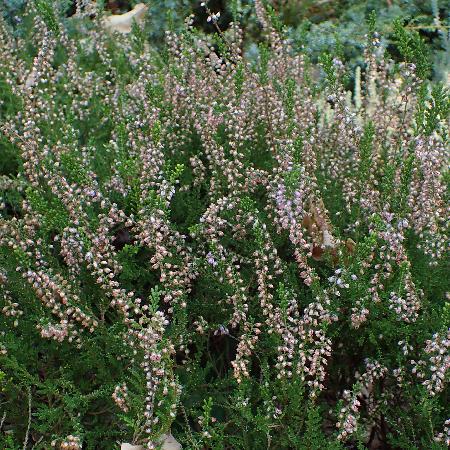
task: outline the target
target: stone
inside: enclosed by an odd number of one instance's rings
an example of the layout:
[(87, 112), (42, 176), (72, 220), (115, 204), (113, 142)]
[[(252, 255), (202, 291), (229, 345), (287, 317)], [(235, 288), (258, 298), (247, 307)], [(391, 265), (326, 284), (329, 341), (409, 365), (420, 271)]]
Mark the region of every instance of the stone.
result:
[[(181, 450), (182, 448), (181, 444), (174, 438), (172, 434), (162, 434), (160, 441), (162, 444), (161, 450)], [(121, 450), (144, 450), (144, 446), (140, 445), (134, 445), (127, 443), (121, 443)]]
[(148, 7), (148, 6), (142, 3), (139, 3), (130, 11), (126, 13), (117, 15), (113, 15), (107, 16), (104, 20), (103, 24), (105, 28), (110, 31), (117, 31), (126, 34), (131, 32), (132, 28), (133, 21), (136, 21), (137, 24), (143, 24)]

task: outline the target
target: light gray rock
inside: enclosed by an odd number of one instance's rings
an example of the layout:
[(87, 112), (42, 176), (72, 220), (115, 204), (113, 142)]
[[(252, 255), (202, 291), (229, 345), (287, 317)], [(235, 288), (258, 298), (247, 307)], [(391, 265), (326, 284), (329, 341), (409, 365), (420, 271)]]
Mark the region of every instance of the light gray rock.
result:
[(111, 31), (116, 31), (127, 34), (131, 32), (132, 28), (133, 21), (139, 24), (143, 23), (146, 13), (149, 7), (143, 3), (139, 3), (130, 11), (126, 13), (118, 15), (112, 15), (105, 17), (104, 22), (104, 27)]
[[(174, 438), (172, 434), (164, 434), (161, 436), (162, 450), (181, 450), (182, 448), (181, 444)], [(144, 450), (144, 447), (141, 445), (132, 445), (128, 443), (125, 443), (121, 444), (121, 450)]]

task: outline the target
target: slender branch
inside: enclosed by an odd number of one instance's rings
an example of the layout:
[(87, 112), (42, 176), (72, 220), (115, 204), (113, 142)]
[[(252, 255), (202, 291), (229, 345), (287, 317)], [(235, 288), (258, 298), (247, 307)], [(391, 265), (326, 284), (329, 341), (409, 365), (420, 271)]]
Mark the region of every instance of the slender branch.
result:
[(34, 444), (33, 445), (31, 449), (32, 450), (43, 440), (43, 436), (41, 436), (41, 438)]
[(31, 418), (32, 420), (31, 413), (31, 389), (32, 388), (28, 387), (28, 424), (26, 432), (23, 446), (23, 450), (26, 450), (27, 445), (29, 437), (30, 427), (31, 429)]
[(6, 411), (5, 411), (0, 422), (0, 432), (2, 429), (3, 425), (6, 418)]

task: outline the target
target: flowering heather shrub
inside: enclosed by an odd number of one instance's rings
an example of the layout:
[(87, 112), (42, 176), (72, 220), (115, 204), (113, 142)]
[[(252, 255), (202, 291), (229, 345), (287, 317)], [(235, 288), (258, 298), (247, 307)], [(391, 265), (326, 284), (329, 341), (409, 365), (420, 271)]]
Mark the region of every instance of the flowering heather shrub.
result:
[(79, 33), (68, 33), (46, 2), (29, 2), (23, 23), (33, 25), (14, 38), (3, 22), (0, 26), (1, 137), (0, 182), (0, 442), (3, 448), (111, 449), (126, 441), (158, 449), (161, 435), (171, 432), (186, 449), (329, 449), (362, 448), (443, 449), (449, 444), (448, 384), (450, 359), (448, 259), (448, 94), (442, 86), (425, 82), (427, 66), (420, 56), (420, 42), (399, 31), (404, 64), (394, 65), (383, 53), (372, 21), (365, 51), (366, 71), (357, 74), (354, 95), (343, 90), (348, 71), (337, 58), (322, 56), (323, 79), (316, 82), (302, 55), (294, 53), (259, 0), (255, 12), (267, 35), (257, 65), (243, 59), (238, 26), (208, 42), (188, 24), (181, 34), (168, 33), (166, 50), (158, 55), (147, 48), (137, 25), (131, 34), (115, 37), (103, 32), (101, 15), (80, 0), (73, 22)]

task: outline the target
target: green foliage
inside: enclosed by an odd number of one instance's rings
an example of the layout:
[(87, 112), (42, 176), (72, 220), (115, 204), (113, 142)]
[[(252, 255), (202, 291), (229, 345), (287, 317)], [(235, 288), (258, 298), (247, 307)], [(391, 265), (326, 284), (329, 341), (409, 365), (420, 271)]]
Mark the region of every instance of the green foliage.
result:
[[(365, 42), (365, 35), (376, 31), (382, 35), (382, 45), (397, 59), (399, 50), (396, 46), (408, 46), (408, 58), (414, 58), (409, 60), (420, 65), (421, 76), (428, 77), (432, 64), (434, 79), (445, 81), (450, 68), (450, 62), (448, 56), (448, 42), (449, 10), (445, 2), (421, 1), (403, 1), (381, 2), (377, 0), (349, 2), (336, 0), (325, 2), (321, 10), (313, 4), (308, 7), (308, 2), (299, 2), (292, 0), (286, 10), (285, 21), (289, 21), (290, 33), (295, 45), (316, 61), (324, 51), (337, 50), (338, 46), (344, 49), (344, 58), (352, 67), (363, 64), (361, 52)], [(438, 5), (437, 10), (432, 4)], [(366, 27), (361, 24), (367, 23)]]
[(431, 67), (428, 55), (428, 50), (418, 32), (413, 30), (411, 31), (406, 30), (401, 19), (396, 19), (394, 22), (394, 38), (397, 46), (404, 60), (415, 64), (417, 68), (417, 73), (420, 78), (428, 78)]
[(49, 0), (36, 0), (36, 8), (39, 14), (42, 18), (49, 29), (58, 37), (60, 33), (59, 26), (55, 13), (54, 8)]
[[(186, 449), (261, 449), (338, 450), (371, 446), (380, 438), (386, 448), (445, 448), (435, 440), (446, 419), (448, 371), (442, 375), (444, 387), (430, 393), (424, 381), (433, 377), (431, 340), (447, 336), (450, 314), (447, 254), (433, 255), (447, 245), (445, 207), (449, 176), (441, 154), (448, 143), (449, 92), (443, 83), (429, 83), (432, 66), (430, 44), (404, 19), (405, 11), (395, 1), (391, 10), (373, 10), (374, 2), (332, 2), (338, 23), (312, 24), (324, 11), (312, 2), (285, 1), (279, 12), (273, 5), (266, 12), (281, 41), (259, 42), (256, 63), (245, 58), (234, 61), (227, 32), (208, 41), (216, 53), (206, 55), (201, 33), (180, 25), (192, 1), (150, 2), (150, 17), (161, 29), (134, 26), (129, 36), (108, 36), (90, 19), (74, 19), (70, 29), (49, 0), (41, 0), (34, 6), (53, 36), (56, 56), (43, 64), (39, 85), (25, 86), (39, 48), (42, 30), (31, 28), (34, 10), (14, 32), (29, 39), (30, 48), (8, 47), (20, 63), (9, 66), (0, 60), (0, 231), (0, 449), (61, 447), (68, 435), (77, 435), (86, 449), (113, 449), (121, 442), (155, 440), (171, 431)], [(364, 39), (373, 74), (363, 72), (362, 99), (358, 108), (347, 89), (355, 61), (361, 63), (362, 32), (370, 34)], [(359, 401), (358, 428), (342, 439), (336, 424), (348, 403), (342, 392), (350, 389)], [(247, 17), (250, 2), (232, 1), (232, 16), (249, 28), (249, 40), (260, 41), (253, 16)], [(411, 84), (403, 64), (376, 65), (390, 44), (398, 62), (413, 62), (422, 81)], [(169, 13), (176, 38), (159, 52), (147, 48), (148, 36), (159, 40)], [(399, 15), (380, 51), (371, 39), (395, 17)], [(364, 384), (369, 362), (377, 360), (387, 373)], [(326, 78), (318, 81), (305, 54), (320, 63)], [(287, 11), (308, 16), (294, 32)], [(294, 36), (293, 47), (276, 48), (289, 34)], [(20, 11), (19, 2), (8, 2), (8, 15)], [(221, 58), (226, 68), (210, 67), (214, 57)]]

